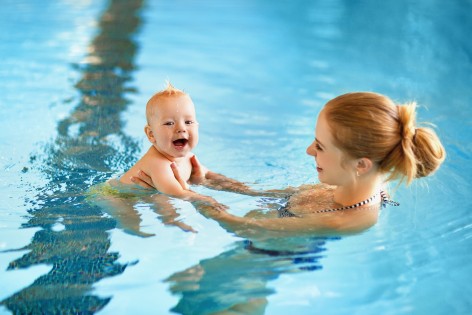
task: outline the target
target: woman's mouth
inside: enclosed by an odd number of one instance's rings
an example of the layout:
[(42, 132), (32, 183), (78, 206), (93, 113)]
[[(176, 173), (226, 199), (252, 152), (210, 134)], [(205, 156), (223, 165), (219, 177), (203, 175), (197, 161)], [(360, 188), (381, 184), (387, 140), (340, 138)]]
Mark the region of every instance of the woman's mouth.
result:
[(319, 167), (316, 167), (317, 172), (321, 172), (323, 169)]
[(188, 141), (188, 139), (182, 138), (180, 139), (174, 140), (173, 143), (174, 147), (176, 147), (178, 149), (182, 149), (187, 145)]

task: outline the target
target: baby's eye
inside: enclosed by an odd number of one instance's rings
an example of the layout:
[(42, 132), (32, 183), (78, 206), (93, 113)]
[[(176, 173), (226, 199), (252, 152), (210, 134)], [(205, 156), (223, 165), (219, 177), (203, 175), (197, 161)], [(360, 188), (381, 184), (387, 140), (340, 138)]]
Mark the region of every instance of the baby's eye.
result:
[(168, 121), (169, 122), (165, 122), (163, 125), (167, 126), (171, 126), (174, 125), (174, 122)]
[(195, 121), (189, 120), (188, 120), (184, 122), (186, 123), (184, 124), (190, 125), (195, 123)]

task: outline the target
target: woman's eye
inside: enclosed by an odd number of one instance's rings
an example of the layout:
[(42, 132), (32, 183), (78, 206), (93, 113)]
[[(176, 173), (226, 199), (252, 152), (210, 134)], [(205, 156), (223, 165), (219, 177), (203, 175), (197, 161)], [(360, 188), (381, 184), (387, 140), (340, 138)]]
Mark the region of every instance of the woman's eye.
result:
[(319, 144), (317, 142), (315, 145), (316, 150), (320, 151), (324, 151), (323, 150)]

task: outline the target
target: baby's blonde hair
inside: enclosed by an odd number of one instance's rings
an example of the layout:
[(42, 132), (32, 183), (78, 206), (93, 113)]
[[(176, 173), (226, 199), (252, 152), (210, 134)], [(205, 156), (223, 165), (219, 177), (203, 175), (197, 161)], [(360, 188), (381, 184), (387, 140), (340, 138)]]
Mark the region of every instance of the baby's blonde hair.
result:
[(160, 99), (168, 97), (181, 96), (188, 96), (188, 94), (181, 90), (176, 88), (168, 81), (166, 81), (167, 85), (165, 89), (158, 92), (153, 95), (148, 101), (146, 105), (146, 113), (147, 123), (149, 124), (151, 118), (154, 114), (155, 112), (155, 108), (158, 104)]
[(427, 176), (435, 171), (445, 159), (446, 153), (436, 133), (430, 128), (416, 126), (416, 103), (412, 102), (402, 105), (395, 105), (391, 99), (383, 95), (369, 92), (357, 92), (342, 95), (330, 100), (325, 106), (324, 111), (336, 145), (351, 157), (356, 158), (368, 158), (378, 165), (380, 171), (389, 174), (387, 180), (399, 179), (409, 184), (413, 179)]

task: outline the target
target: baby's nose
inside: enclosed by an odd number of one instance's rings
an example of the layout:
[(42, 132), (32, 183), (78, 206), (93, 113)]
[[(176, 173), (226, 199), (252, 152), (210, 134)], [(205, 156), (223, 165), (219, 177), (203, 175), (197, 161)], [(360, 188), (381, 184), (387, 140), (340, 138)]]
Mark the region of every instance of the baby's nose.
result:
[(186, 132), (186, 125), (184, 124), (178, 124), (177, 127), (176, 131), (179, 133)]

